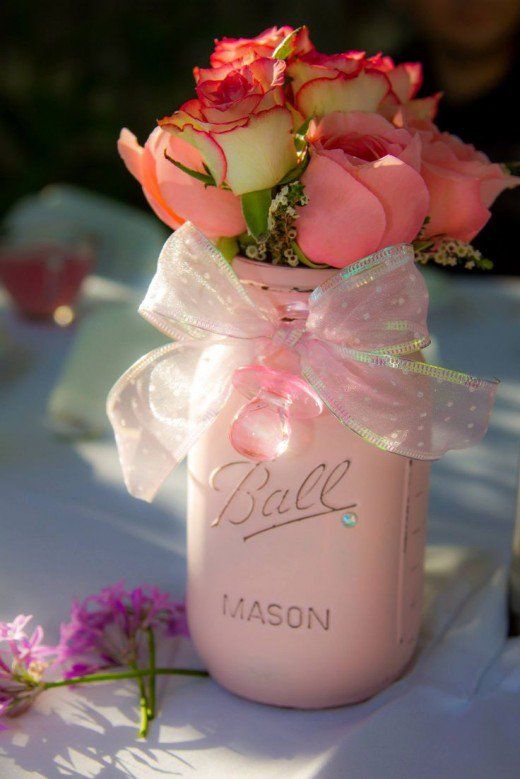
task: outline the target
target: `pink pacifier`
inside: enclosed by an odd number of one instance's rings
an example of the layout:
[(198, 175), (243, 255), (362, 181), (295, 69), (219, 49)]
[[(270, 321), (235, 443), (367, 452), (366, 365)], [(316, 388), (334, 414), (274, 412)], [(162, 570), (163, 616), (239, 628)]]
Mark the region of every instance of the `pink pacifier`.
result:
[(238, 392), (250, 400), (237, 412), (230, 429), (230, 440), (236, 451), (254, 461), (271, 461), (283, 454), (287, 449), (291, 433), (291, 419), (307, 419), (321, 415), (323, 407), (322, 401), (312, 388), (303, 379), (289, 372), (276, 370), (260, 365), (253, 365), (237, 369), (233, 376), (233, 385)]

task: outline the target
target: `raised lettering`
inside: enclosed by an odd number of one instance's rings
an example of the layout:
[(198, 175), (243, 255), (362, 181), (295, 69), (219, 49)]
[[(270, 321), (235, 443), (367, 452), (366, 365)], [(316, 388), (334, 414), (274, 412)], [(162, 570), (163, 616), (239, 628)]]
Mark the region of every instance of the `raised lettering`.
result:
[(244, 598), (240, 598), (234, 611), (231, 612), (231, 616), (232, 618), (236, 618), (238, 613), (240, 619), (243, 619), (244, 603)]
[(331, 472), (325, 481), (320, 496), (321, 503), (326, 507), (332, 510), (340, 509), (340, 506), (334, 506), (327, 502), (327, 498), (334, 488), (342, 481), (349, 469), (351, 464), (349, 460), (345, 460), (338, 464)]
[[(281, 612), (282, 608), (280, 604), (269, 604), (267, 611), (269, 615), (273, 619), (269, 619), (268, 622), (270, 625), (277, 626), (281, 625), (283, 621)], [(277, 612), (274, 612), (276, 608)]]
[[(301, 608), (294, 606), (290, 606), (287, 611), (287, 624), (292, 628), (298, 628), (302, 626), (303, 620), (303, 616)], [(296, 615), (297, 622), (293, 621), (291, 615), (294, 611)]]
[[(211, 475), (210, 480), (210, 484), (216, 491), (220, 491), (221, 487), (217, 485), (217, 481), (223, 472), (235, 466), (248, 466), (247, 472), (230, 495), (220, 513), (212, 523), (212, 526), (217, 526), (220, 522), (226, 518), (226, 513), (231, 514), (227, 517), (232, 524), (241, 524), (249, 519), (255, 508), (255, 500), (253, 496), (253, 492), (258, 492), (266, 486), (270, 477), (269, 471), (258, 463), (250, 467), (249, 463), (242, 461), (236, 461), (227, 464), (215, 470)], [(261, 483), (250, 489), (244, 489), (247, 483), (249, 487), (250, 477), (257, 473), (261, 473)], [(234, 517), (232, 512), (238, 512), (238, 518)], [(245, 499), (245, 507), (243, 504)]]
[(312, 502), (307, 505), (302, 505), (301, 501), (307, 497), (317, 485), (327, 466), (323, 463), (314, 468), (305, 479), (297, 492), (295, 505), (298, 510), (307, 510), (316, 504)]
[(311, 607), (309, 607), (308, 612), (308, 628), (311, 629), (312, 627), (312, 618), (314, 617), (315, 619), (324, 630), (328, 631), (330, 623), (330, 610), (327, 608), (324, 621), (320, 618), (316, 611)]
[(253, 619), (259, 619), (265, 625), (265, 620), (263, 615), (262, 610), (258, 601), (254, 601), (248, 616), (247, 621), (251, 621)]

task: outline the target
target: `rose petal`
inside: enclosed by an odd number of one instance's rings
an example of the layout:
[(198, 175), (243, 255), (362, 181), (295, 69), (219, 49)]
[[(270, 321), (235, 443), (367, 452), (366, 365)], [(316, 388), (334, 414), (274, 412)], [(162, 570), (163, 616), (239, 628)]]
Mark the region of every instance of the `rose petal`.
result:
[(304, 84), (319, 78), (332, 79), (336, 78), (338, 74), (335, 69), (327, 69), (299, 59), (297, 59), (288, 66), (287, 72), (291, 79), (291, 86), (294, 94), (297, 94)]
[(253, 111), (257, 110), (264, 97), (261, 93), (249, 95), (242, 100), (238, 101), (232, 105), (224, 108), (214, 108), (206, 106), (203, 108), (204, 120), (216, 124), (220, 124), (233, 122), (249, 116)]
[(485, 206), (490, 207), (498, 196), (506, 189), (514, 188), (520, 185), (520, 177), (512, 175), (504, 174), (499, 165), (491, 165), (487, 175), (481, 182), (481, 195)]
[(298, 230), (298, 243), (302, 250), (313, 262), (330, 264), (336, 267), (343, 267), (375, 251), (380, 245), (385, 231), (386, 221), (383, 207), (377, 198), (362, 184), (331, 159), (316, 155), (312, 159), (302, 178), (310, 204), (298, 208), (299, 217), (296, 223)]
[(248, 192), (269, 188), (279, 182), (287, 172), (297, 164), (296, 153), (291, 133), (292, 127), (292, 119), (289, 111), (281, 107), (276, 107), (252, 116), (246, 125), (215, 135), (224, 153), (227, 165), (227, 174), (226, 179), (234, 193), (238, 195)]
[(226, 160), (221, 148), (211, 135), (207, 132), (200, 130), (189, 124), (185, 124), (181, 129), (172, 126), (170, 131), (175, 135), (176, 134), (199, 151), (203, 159), (214, 178), (217, 186), (221, 185), (226, 177)]
[(375, 112), (389, 90), (389, 83), (385, 74), (377, 71), (371, 71), (361, 73), (352, 79), (340, 74), (333, 79), (323, 78), (313, 80), (304, 85), (298, 92), (295, 100), (297, 108), (306, 116), (321, 116), (337, 111), (350, 111), (354, 110)]
[(421, 154), (422, 146), (419, 134), (415, 134), (407, 146), (403, 149), (399, 155), (399, 159), (406, 163), (419, 172), (421, 167)]
[(414, 97), (419, 90), (423, 80), (422, 67), (421, 62), (409, 63), (403, 63), (388, 71), (387, 73), (391, 86), (393, 92), (402, 103), (406, 103)]
[(403, 110), (406, 121), (414, 125), (433, 120), (437, 114), (439, 101), (442, 96), (442, 91), (435, 94), (422, 98), (417, 98), (407, 103)]
[[(238, 235), (247, 229), (242, 213), (240, 200), (229, 191), (214, 187), (205, 187), (203, 183), (178, 169), (160, 153), (155, 161), (159, 185), (165, 201), (183, 218), (192, 222), (209, 237), (232, 236)], [(200, 170), (202, 160), (199, 152), (181, 138), (164, 134), (168, 152), (171, 157), (193, 169)]]
[(441, 234), (446, 234), (453, 238), (468, 242), (479, 232), (489, 219), (490, 213), (482, 201), (481, 180), (426, 162), (422, 166), (422, 175), (430, 193), (429, 222), (425, 231), (425, 237)]
[(126, 128), (122, 128), (117, 144), (118, 151), (126, 166), (130, 173), (141, 183), (142, 174), (142, 159), (143, 149), (138, 143), (136, 136)]
[(421, 175), (409, 165), (391, 155), (388, 155), (379, 160), (353, 169), (355, 176), (372, 192), (377, 196), (385, 211), (386, 221), (386, 229), (379, 248), (399, 243), (410, 243), (416, 238), (428, 212), (429, 196), (428, 190)]
[(168, 136), (162, 132), (159, 128), (156, 128), (149, 137), (145, 145), (142, 156), (141, 177), (141, 182), (144, 194), (149, 204), (158, 217), (170, 227), (174, 230), (183, 223), (184, 219), (175, 212), (164, 199), (157, 180), (156, 165), (156, 154), (162, 155), (164, 146), (167, 142)]

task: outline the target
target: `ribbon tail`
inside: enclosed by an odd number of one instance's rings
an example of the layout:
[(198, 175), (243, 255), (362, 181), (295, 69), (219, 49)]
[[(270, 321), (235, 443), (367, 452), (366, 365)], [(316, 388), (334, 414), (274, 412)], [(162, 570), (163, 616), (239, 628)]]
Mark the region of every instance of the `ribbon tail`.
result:
[(168, 475), (185, 456), (193, 444), (213, 422), (227, 400), (231, 391), (231, 379), (234, 369), (244, 362), (244, 350), (234, 338), (172, 343), (148, 353), (127, 370), (110, 391), (107, 401), (107, 413), (114, 429), (120, 460), (127, 489), (135, 497), (150, 502)]
[(344, 424), (368, 442), (382, 449), (415, 459), (436, 460), (449, 450), (468, 448), (481, 440), (486, 432), (498, 383), (482, 380), (463, 373), (392, 355), (358, 351), (312, 339), (306, 342), (301, 354), (302, 374), (320, 396), (331, 412)]

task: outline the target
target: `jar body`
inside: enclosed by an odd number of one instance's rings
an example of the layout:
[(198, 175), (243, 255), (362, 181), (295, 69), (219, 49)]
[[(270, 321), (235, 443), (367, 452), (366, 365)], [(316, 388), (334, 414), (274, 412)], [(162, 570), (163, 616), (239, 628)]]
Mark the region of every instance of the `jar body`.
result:
[[(196, 648), (212, 676), (231, 692), (260, 702), (302, 708), (321, 708), (362, 701), (384, 688), (402, 673), (415, 649), (420, 623), (428, 490), (429, 465), (376, 449), (344, 426), (326, 409), (316, 418), (295, 422), (288, 451), (272, 462), (254, 463), (239, 455), (230, 444), (228, 435), (231, 422), (244, 400), (234, 393), (214, 424), (190, 451), (188, 462), (188, 577), (187, 600), (189, 627)], [(242, 278), (256, 275), (260, 291), (283, 300), (306, 297), (306, 288), (320, 283), (325, 271), (300, 271), (284, 268), (255, 268), (260, 264), (240, 261), (235, 269)]]

